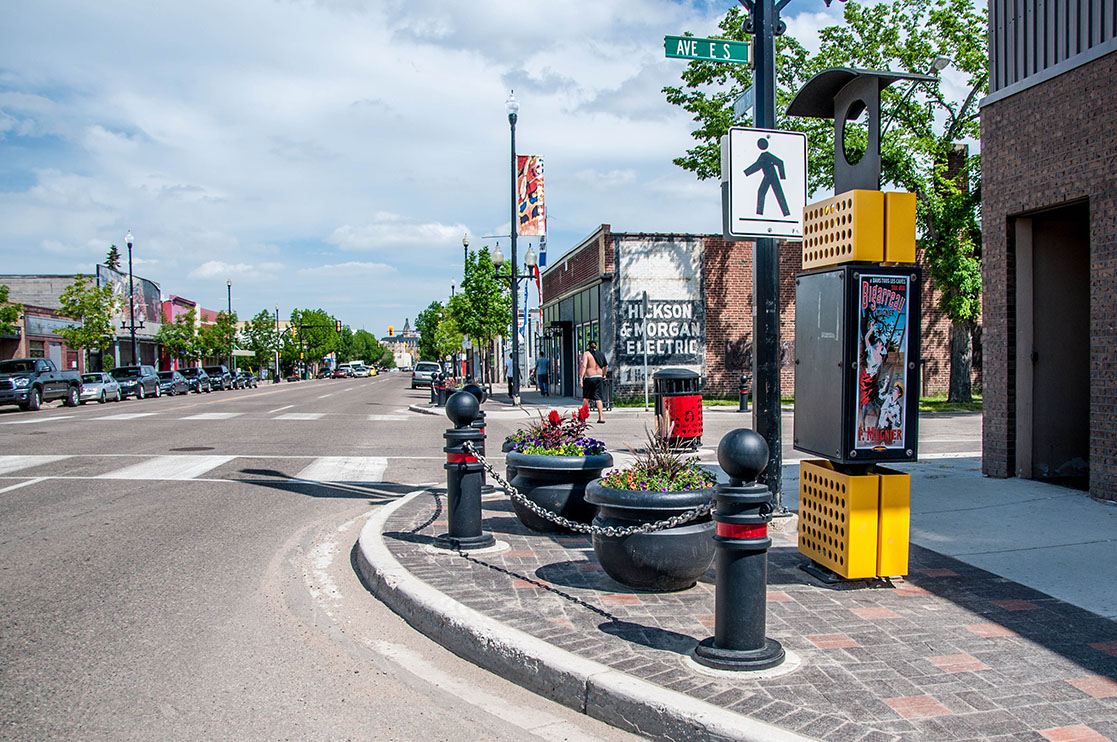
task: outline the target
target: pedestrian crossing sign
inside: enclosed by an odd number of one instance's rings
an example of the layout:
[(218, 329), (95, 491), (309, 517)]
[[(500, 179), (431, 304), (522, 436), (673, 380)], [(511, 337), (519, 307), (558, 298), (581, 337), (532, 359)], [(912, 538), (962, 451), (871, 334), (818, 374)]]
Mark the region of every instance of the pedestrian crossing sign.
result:
[(803, 232), (803, 212), (806, 202), (807, 158), (807, 137), (799, 132), (733, 127), (722, 140), (722, 173), (725, 234), (727, 238), (762, 237), (801, 239)]

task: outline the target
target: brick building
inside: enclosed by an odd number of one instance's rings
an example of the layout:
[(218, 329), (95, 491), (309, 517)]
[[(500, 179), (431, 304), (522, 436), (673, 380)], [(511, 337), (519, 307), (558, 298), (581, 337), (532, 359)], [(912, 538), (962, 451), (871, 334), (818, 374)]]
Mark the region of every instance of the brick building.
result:
[[(581, 394), (576, 388), (577, 358), (590, 340), (596, 340), (609, 361), (615, 396), (641, 396), (644, 388), (643, 295), (647, 291), (648, 375), (663, 367), (692, 369), (703, 377), (706, 396), (735, 396), (741, 374), (752, 375), (752, 242), (726, 242), (721, 235), (616, 233), (605, 223), (597, 231), (552, 264), (542, 273), (543, 331), (539, 347), (551, 360), (551, 382), (556, 391), (568, 396)], [(791, 394), (794, 388), (795, 275), (801, 269), (801, 242), (780, 242), (780, 360), (782, 393)], [(925, 287), (923, 326), (923, 392), (944, 391), (949, 383), (949, 324), (933, 306), (933, 292)]]
[(984, 389), (983, 470), (988, 476), (1033, 478), (1085, 488), (1096, 498), (1117, 500), (1117, 94), (1117, 6), (1110, 0), (990, 0), (990, 93), (981, 103), (983, 190)]

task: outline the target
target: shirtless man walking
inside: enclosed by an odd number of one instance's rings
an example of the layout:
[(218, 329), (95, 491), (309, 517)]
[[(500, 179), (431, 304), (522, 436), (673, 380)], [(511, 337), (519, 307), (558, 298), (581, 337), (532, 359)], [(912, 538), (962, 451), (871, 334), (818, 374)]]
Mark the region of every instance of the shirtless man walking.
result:
[(592, 401), (596, 401), (596, 407), (598, 415), (597, 423), (604, 423), (603, 414), (603, 384), (608, 366), (604, 354), (597, 350), (597, 343), (591, 341), (588, 345), (588, 349), (583, 353), (579, 369), (579, 381), (582, 387), (583, 397), (583, 406), (588, 406)]

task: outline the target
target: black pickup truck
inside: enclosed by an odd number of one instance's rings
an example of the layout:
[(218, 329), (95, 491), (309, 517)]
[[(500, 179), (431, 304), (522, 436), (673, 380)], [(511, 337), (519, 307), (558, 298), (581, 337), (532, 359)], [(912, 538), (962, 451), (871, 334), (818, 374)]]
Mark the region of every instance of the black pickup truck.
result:
[(42, 403), (61, 399), (66, 406), (76, 407), (79, 402), (82, 385), (80, 373), (76, 371), (59, 371), (51, 359), (39, 358), (20, 358), (0, 361), (0, 405), (17, 405), (24, 410), (38, 410)]

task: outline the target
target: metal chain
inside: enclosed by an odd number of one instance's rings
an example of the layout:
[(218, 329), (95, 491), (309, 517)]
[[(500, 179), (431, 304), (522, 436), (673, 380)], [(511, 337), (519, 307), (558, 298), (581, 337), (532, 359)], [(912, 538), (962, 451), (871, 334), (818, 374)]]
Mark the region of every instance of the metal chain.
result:
[(621, 528), (610, 526), (600, 527), (571, 520), (557, 514), (528, 499), (495, 471), (495, 470), (476, 449), (471, 441), (464, 441), (463, 448), (467, 453), (476, 457), (492, 477), (509, 495), (511, 499), (527, 508), (540, 517), (576, 532), (614, 537), (624, 537), (632, 535), (650, 533), (675, 527), (704, 516), (712, 512), (715, 506), (714, 501), (663, 520)]

